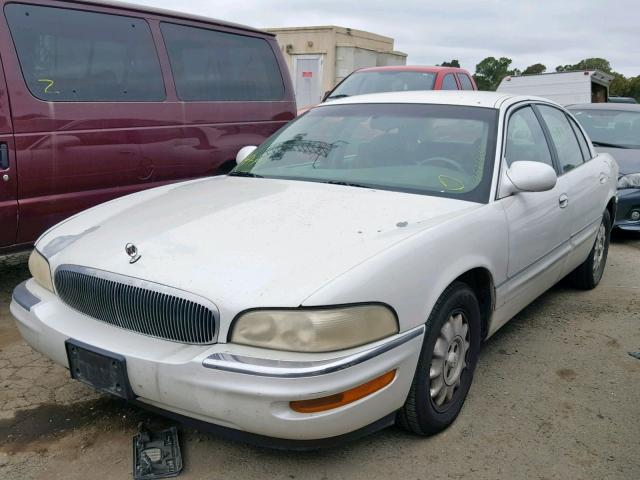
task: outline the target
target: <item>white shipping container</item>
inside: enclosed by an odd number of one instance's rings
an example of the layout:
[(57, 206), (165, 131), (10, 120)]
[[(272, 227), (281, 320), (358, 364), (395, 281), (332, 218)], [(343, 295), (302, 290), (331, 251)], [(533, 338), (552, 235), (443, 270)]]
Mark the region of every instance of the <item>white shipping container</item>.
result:
[(543, 97), (563, 105), (607, 102), (609, 95), (609, 85), (614, 77), (606, 73), (595, 70), (587, 71), (561, 72), (532, 75), (512, 76), (505, 77), (500, 84), (497, 91), (506, 93), (532, 95)]

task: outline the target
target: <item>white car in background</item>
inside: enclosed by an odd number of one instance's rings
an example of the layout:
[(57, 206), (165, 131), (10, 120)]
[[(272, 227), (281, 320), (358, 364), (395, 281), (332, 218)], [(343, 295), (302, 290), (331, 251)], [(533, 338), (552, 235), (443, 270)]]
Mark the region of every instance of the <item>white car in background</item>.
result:
[(288, 125), (259, 147), (244, 148), (238, 155), (239, 165), (230, 175), (169, 185), (114, 200), (73, 217), (42, 235), (29, 262), (33, 278), (15, 288), (11, 309), (24, 339), (34, 348), (70, 370), (73, 377), (104, 391), (162, 410), (213, 424), (218, 431), (273, 445), (301, 447), (328, 444), (398, 422), (416, 434), (432, 434), (449, 426), (459, 413), (472, 381), (482, 342), (538, 296), (568, 274), (582, 288), (595, 288), (605, 269), (611, 222), (615, 217), (617, 166), (608, 154), (597, 154), (583, 131), (566, 109), (542, 99), (483, 92), (409, 92), (358, 96), (320, 105)]

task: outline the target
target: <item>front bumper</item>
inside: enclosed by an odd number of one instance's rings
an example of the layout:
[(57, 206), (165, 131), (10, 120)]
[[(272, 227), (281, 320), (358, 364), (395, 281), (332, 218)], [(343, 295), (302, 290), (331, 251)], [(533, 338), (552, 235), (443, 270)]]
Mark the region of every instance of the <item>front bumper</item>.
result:
[[(25, 341), (52, 360), (68, 368), (65, 341), (70, 338), (125, 357), (131, 387), (139, 403), (184, 417), (257, 436), (291, 440), (306, 441), (338, 437), (363, 429), (372, 424), (382, 426), (388, 424), (393, 413), (403, 405), (413, 378), (422, 344), (424, 332), (424, 325), (376, 343), (346, 351), (323, 354), (305, 354), (274, 351), (223, 343), (205, 346), (180, 344), (148, 337), (102, 323), (69, 308), (55, 295), (39, 286), (33, 279), (16, 287), (10, 308)], [(391, 370), (398, 371), (392, 383), (380, 390), (353, 403), (320, 413), (302, 414), (289, 409), (289, 401), (318, 398), (342, 392), (367, 382)]]
[(618, 191), (618, 205), (615, 224), (614, 226), (623, 230), (634, 231), (640, 231), (640, 220), (634, 221), (630, 219), (631, 212), (634, 210), (640, 211), (640, 189), (623, 189)]

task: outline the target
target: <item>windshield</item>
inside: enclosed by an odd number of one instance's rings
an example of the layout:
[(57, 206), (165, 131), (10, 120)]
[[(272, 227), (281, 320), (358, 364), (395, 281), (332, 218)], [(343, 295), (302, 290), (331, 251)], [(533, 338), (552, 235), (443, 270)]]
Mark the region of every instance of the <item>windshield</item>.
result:
[(591, 109), (577, 110), (571, 110), (571, 111), (587, 132), (593, 142), (626, 148), (640, 149), (640, 111), (610, 110)]
[(234, 169), (231, 175), (239, 175), (332, 183), (456, 198), (484, 203), (488, 201), (494, 160), (497, 110), (476, 107), (412, 104), (368, 104), (328, 105), (311, 110), (276, 133)]
[(336, 98), (373, 93), (400, 91), (432, 90), (434, 85), (436, 74), (427, 72), (405, 71), (367, 71), (363, 72), (356, 72), (349, 76), (339, 85), (335, 89), (328, 98)]

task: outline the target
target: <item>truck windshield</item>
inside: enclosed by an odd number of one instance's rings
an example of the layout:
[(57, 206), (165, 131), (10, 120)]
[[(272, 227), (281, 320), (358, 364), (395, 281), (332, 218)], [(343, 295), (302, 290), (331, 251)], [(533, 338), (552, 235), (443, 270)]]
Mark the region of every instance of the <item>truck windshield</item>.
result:
[(329, 99), (357, 95), (386, 92), (401, 91), (432, 90), (435, 82), (436, 74), (428, 72), (404, 71), (366, 71), (354, 73), (347, 78), (330, 94)]
[(640, 149), (640, 107), (637, 111), (631, 111), (610, 109), (571, 109), (571, 111), (587, 132), (593, 142), (626, 148)]
[(485, 108), (446, 105), (402, 104), (364, 104), (336, 105), (329, 104), (315, 108), (294, 121), (270, 138), (236, 168), (230, 175), (310, 181), (448, 197), (483, 203), (488, 202), (495, 154), (497, 110)]

